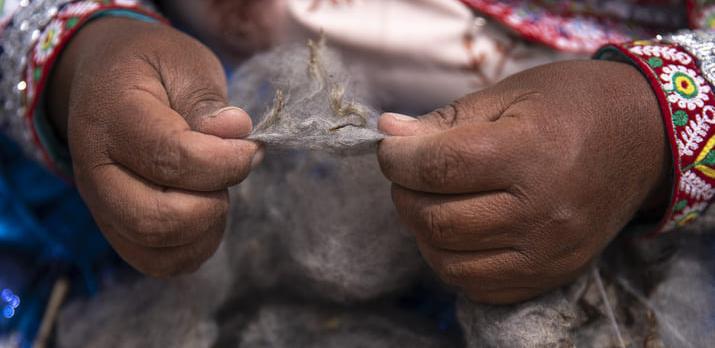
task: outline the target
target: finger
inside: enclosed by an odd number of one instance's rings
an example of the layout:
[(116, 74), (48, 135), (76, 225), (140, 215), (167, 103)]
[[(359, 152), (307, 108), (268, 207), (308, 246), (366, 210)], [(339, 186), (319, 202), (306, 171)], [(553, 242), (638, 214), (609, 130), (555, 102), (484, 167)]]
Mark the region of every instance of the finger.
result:
[(503, 249), (475, 252), (450, 252), (434, 249), (427, 245), (418, 243), (421, 254), (442, 281), (459, 289), (475, 302), (496, 304), (517, 302), (534, 296), (561, 283), (540, 275), (540, 270), (529, 262), (527, 258), (519, 252), (511, 249)]
[(510, 98), (512, 93), (497, 93), (493, 90), (489, 89), (473, 93), (455, 101), (448, 105), (422, 116), (415, 118), (394, 113), (386, 113), (379, 119), (378, 127), (383, 133), (393, 136), (404, 136), (425, 135), (445, 130), (467, 123), (478, 121), (486, 122), (497, 120), (507, 107), (506, 101)]
[[(141, 91), (126, 92), (124, 107), (116, 117), (111, 132), (112, 141), (108, 143), (109, 158), (120, 163), (139, 175), (159, 185), (187, 190), (208, 192), (221, 190), (241, 182), (249, 173), (253, 159), (259, 146), (254, 142), (235, 139), (225, 139), (191, 130), (184, 118), (151, 94)], [(228, 114), (236, 114), (235, 110), (230, 110)], [(234, 117), (220, 115), (219, 117)]]
[(415, 235), (417, 239), (438, 249), (457, 251), (479, 251), (519, 246), (523, 237), (519, 230), (525, 226), (521, 221), (529, 221), (532, 214), (525, 210), (518, 198), (509, 193), (502, 191), (463, 195), (437, 195), (414, 191), (393, 185), (392, 197), (401, 219)]
[(112, 247), (131, 266), (145, 274), (156, 277), (165, 277), (194, 272), (207, 260), (213, 255), (221, 243), (223, 235), (223, 227), (217, 224), (208, 230), (207, 234), (202, 238), (191, 244), (181, 246), (157, 248), (139, 245), (128, 239), (121, 233), (105, 232), (105, 236)]
[(93, 216), (104, 233), (119, 234), (134, 244), (154, 248), (175, 247), (193, 244), (210, 235), (225, 224), (228, 207), (228, 195), (226, 190), (217, 192), (192, 192), (170, 189), (166, 190), (146, 181), (120, 166), (110, 164), (95, 168), (85, 178), (83, 173), (79, 173), (81, 181), (87, 184), (79, 186), (81, 193), (92, 209)]
[(472, 124), (447, 130), (439, 133), (424, 136), (390, 137), (383, 140), (379, 146), (378, 157), (384, 175), (392, 182), (412, 190), (435, 193), (472, 193), (505, 189), (509, 187), (526, 173), (522, 163), (531, 160), (528, 156), (528, 129), (515, 119), (506, 118), (497, 122)]
[(203, 115), (195, 118), (189, 123), (192, 130), (226, 139), (241, 139), (250, 135), (252, 128), (252, 122), (248, 114), (238, 107), (228, 106), (220, 109), (208, 115)]

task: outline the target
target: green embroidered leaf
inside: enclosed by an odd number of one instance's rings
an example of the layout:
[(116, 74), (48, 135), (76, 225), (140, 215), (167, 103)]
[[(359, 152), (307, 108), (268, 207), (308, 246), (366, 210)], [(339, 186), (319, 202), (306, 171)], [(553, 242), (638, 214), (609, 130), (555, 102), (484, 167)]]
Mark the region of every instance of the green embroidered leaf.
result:
[(675, 212), (681, 211), (682, 210), (686, 208), (687, 204), (687, 200), (681, 200), (674, 205), (673, 210)]
[(685, 111), (679, 110), (675, 112), (674, 112), (672, 116), (673, 124), (676, 126), (684, 126), (687, 124), (688, 120), (688, 115)]
[(77, 17), (73, 17), (67, 20), (65, 25), (67, 29), (70, 29), (77, 25), (77, 24), (79, 20)]
[(648, 60), (648, 64), (653, 68), (658, 68), (662, 66), (663, 64), (663, 60), (657, 57), (653, 57)]
[(703, 164), (709, 166), (715, 166), (715, 151), (710, 150), (708, 153), (705, 157), (701, 162)]
[(33, 78), (35, 81), (39, 81), (42, 76), (42, 69), (38, 67), (39, 68), (35, 68), (33, 72)]

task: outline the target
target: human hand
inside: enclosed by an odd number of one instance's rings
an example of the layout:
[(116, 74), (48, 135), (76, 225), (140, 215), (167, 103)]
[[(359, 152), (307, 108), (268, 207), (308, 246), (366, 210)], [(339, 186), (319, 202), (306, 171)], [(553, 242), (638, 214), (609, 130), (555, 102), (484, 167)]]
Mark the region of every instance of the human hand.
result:
[(259, 148), (256, 143), (240, 139), (249, 134), (252, 127), (249, 116), (239, 108), (226, 108), (227, 93), (224, 70), (216, 57), (200, 43), (169, 27), (120, 18), (105, 18), (91, 22), (70, 42), (57, 66), (49, 88), (49, 98), (52, 121), (61, 135), (66, 134), (72, 156), (75, 184), (109, 243), (130, 264), (142, 272), (155, 276), (168, 276), (195, 270), (216, 250), (222, 238), (228, 207), (228, 187), (239, 183), (247, 176)]
[(668, 185), (667, 175), (671, 161), (658, 103), (648, 83), (635, 68), (622, 63), (598, 61), (573, 61), (542, 66), (513, 76), (493, 87), (471, 95), (416, 120), (387, 114), (380, 119), (380, 130), (393, 136), (381, 141), (379, 159), (384, 174), (393, 184), (393, 200), (403, 221), (415, 234), (422, 255), (444, 281), (461, 289), (472, 301), (489, 303), (511, 303), (527, 299), (568, 282), (580, 274), (639, 210), (652, 203)]

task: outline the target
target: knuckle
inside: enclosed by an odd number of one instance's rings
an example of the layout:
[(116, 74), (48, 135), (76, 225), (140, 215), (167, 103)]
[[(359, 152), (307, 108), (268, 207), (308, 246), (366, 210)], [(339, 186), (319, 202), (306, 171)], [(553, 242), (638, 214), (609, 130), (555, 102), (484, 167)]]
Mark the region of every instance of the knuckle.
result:
[(448, 105), (438, 109), (433, 112), (433, 114), (436, 118), (438, 125), (444, 128), (451, 128), (455, 126), (458, 122), (464, 119), (464, 103), (459, 100), (453, 102)]
[(441, 141), (428, 147), (423, 153), (422, 163), (426, 166), (425, 170), (419, 171), (420, 180), (426, 185), (430, 187), (441, 188), (447, 187), (451, 183), (454, 178), (453, 170), (460, 165), (463, 160), (459, 150), (452, 144)]
[(425, 238), (428, 243), (438, 246), (448, 242), (453, 230), (453, 226), (445, 216), (446, 215), (445, 210), (442, 206), (437, 204), (426, 209), (423, 213), (425, 223), (425, 227), (427, 231)]
[(141, 209), (136, 209), (132, 215), (127, 219), (126, 226), (130, 234), (132, 240), (141, 245), (151, 247), (161, 247), (166, 246), (171, 243), (171, 237), (181, 228), (177, 225), (177, 221), (172, 215), (163, 211), (157, 203), (157, 207), (153, 207)]
[(223, 104), (226, 98), (219, 86), (214, 86), (206, 85), (207, 81), (199, 80), (195, 80), (187, 82), (183, 91), (177, 93), (177, 98), (175, 102), (175, 110), (186, 118), (193, 116), (198, 116), (208, 112), (207, 106), (211, 107), (218, 104)]
[(166, 183), (173, 183), (181, 181), (188, 176), (187, 170), (188, 166), (186, 164), (190, 156), (189, 151), (182, 144), (179, 140), (181, 136), (180, 132), (170, 132), (156, 140), (155, 144), (149, 149), (151, 165), (155, 174)]

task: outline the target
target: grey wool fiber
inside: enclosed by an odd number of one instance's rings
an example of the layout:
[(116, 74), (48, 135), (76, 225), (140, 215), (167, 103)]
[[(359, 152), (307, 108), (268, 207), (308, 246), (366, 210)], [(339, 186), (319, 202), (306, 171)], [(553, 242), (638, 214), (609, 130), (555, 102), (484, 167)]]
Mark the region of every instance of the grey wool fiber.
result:
[[(325, 39), (316, 41), (310, 40), (307, 45), (289, 45), (257, 56), (242, 65), (235, 75), (231, 94), (249, 100), (272, 101), (268, 104), (262, 103), (255, 109), (249, 107), (251, 115), (257, 115), (253, 132), (249, 137), (272, 148), (320, 150), (340, 154), (356, 154), (369, 152), (384, 136), (376, 130), (377, 112), (366, 104), (366, 94), (358, 88), (356, 81), (343, 64), (338, 54), (325, 46)], [(247, 103), (237, 103), (241, 107), (247, 108)]]

